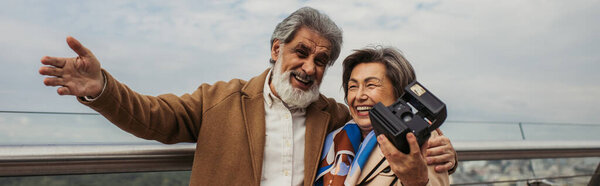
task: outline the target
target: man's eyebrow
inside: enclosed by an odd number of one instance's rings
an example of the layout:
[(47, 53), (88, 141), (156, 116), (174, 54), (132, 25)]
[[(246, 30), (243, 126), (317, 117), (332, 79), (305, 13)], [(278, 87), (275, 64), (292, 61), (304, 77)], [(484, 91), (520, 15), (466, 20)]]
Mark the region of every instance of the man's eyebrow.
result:
[(328, 65), (330, 62), (330, 58), (328, 52), (321, 52), (317, 54), (316, 57), (317, 58), (322, 59), (327, 62)]
[(307, 45), (301, 42), (299, 42), (294, 48), (294, 49), (298, 49), (309, 50), (311, 54), (314, 50), (314, 48)]

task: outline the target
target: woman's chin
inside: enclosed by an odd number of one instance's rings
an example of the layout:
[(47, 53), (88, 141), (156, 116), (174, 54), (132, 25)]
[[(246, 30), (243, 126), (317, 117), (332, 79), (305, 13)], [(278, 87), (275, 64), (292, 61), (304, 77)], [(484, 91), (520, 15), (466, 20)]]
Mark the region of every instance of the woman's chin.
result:
[(372, 127), (370, 124), (366, 125), (362, 125), (358, 124), (360, 129), (361, 129), (361, 131), (365, 132), (369, 132), (374, 129)]

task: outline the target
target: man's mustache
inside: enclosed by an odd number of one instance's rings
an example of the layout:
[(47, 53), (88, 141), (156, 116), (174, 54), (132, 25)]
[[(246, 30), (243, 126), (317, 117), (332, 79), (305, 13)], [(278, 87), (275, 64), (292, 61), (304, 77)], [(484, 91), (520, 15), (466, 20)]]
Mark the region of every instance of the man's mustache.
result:
[(291, 70), (290, 74), (293, 76), (295, 76), (302, 81), (304, 81), (308, 83), (312, 83), (316, 78), (315, 79), (314, 75), (309, 75), (305, 73), (301, 70)]

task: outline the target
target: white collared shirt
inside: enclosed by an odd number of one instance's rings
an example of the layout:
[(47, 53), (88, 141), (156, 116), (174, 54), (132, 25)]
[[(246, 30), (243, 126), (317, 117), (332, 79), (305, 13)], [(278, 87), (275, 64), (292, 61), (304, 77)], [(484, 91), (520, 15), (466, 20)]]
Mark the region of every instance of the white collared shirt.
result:
[(285, 106), (281, 99), (277, 98), (272, 92), (269, 85), (269, 81), (272, 71), (270, 71), (265, 82), (263, 91), (265, 112), (266, 130), (266, 137), (264, 151), (264, 155), (262, 171), (261, 185), (302, 185), (304, 178), (304, 160), (305, 138), (305, 128), (306, 113), (305, 109), (298, 109), (291, 111)]

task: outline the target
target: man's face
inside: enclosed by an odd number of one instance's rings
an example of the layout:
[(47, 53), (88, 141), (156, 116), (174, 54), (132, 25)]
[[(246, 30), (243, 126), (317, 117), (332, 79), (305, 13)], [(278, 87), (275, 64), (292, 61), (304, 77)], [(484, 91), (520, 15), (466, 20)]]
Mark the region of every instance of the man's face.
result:
[[(276, 40), (273, 44), (271, 52), (272, 58), (277, 61), (281, 59), (281, 67), (280, 72), (291, 72), (289, 77), (284, 77), (289, 79), (289, 82), (293, 88), (307, 91), (314, 85), (319, 86), (321, 82), (328, 63), (330, 60), (330, 52), (331, 45), (329, 41), (315, 32), (307, 28), (301, 27), (296, 33), (292, 41), (280, 48), (281, 40)], [(271, 83), (271, 89), (274, 90), (273, 83)], [(274, 91), (277, 96), (279, 94)]]

